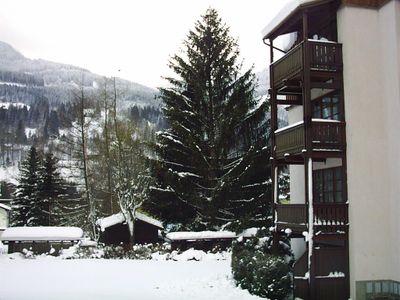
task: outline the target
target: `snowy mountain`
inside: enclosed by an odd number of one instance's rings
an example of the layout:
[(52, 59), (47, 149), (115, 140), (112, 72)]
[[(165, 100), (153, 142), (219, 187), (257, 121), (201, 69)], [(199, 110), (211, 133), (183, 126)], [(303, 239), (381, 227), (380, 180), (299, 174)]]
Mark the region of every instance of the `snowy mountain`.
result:
[[(48, 61), (41, 59), (30, 59), (25, 57), (10, 45), (0, 41), (0, 101), (20, 102), (28, 104), (44, 97), (48, 99), (50, 104), (70, 101), (72, 97), (72, 93), (78, 86), (83, 85), (85, 88), (94, 90), (102, 84), (103, 80), (103, 76), (92, 73), (85, 69), (79, 67)], [(141, 106), (158, 106), (159, 102), (155, 98), (157, 91), (140, 84), (117, 78), (117, 84), (118, 88), (122, 93), (123, 106), (130, 106), (134, 104)]]

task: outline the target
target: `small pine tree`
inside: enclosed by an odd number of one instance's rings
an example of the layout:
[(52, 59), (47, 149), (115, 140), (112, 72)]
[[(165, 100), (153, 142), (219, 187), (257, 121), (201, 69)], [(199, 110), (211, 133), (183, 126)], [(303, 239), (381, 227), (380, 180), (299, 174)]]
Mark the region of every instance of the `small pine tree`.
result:
[(39, 192), (39, 179), (40, 157), (35, 147), (32, 146), (29, 151), (26, 159), (21, 164), (19, 181), (13, 202), (12, 200), (13, 213), (12, 226), (35, 226), (40, 225), (40, 222), (42, 213), (40, 205)]

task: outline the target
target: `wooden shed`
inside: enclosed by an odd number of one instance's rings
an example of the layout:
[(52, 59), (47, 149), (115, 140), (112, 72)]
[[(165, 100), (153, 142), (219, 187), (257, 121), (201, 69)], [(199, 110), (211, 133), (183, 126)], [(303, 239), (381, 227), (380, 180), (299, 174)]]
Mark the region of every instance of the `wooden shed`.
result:
[(18, 252), (22, 252), (24, 249), (29, 250), (36, 254), (49, 253), (57, 254), (59, 250), (68, 248), (73, 245), (78, 243), (83, 238), (83, 229), (76, 227), (50, 227), (44, 226), (42, 227), (11, 227), (6, 229), (0, 238), (3, 244), (8, 245), (8, 253)]
[[(100, 229), (100, 237), (99, 241), (107, 245), (127, 245), (129, 242), (129, 231), (128, 226), (125, 221), (125, 218), (121, 212), (98, 220), (96, 222)], [(136, 212), (136, 219), (134, 231), (136, 244), (142, 244), (155, 243), (160, 241), (159, 234), (159, 230), (163, 230), (163, 226), (161, 222), (140, 212)]]

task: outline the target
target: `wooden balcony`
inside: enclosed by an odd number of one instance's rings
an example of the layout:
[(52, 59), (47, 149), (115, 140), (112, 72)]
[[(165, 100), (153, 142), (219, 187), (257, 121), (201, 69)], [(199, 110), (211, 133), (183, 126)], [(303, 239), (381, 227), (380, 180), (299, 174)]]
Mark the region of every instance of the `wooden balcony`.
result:
[[(348, 278), (342, 277), (321, 277), (315, 279), (315, 299), (332, 300), (344, 299), (348, 299)], [(294, 296), (305, 300), (309, 300), (308, 291), (308, 280), (303, 278), (296, 278), (294, 281)]]
[[(312, 148), (314, 152), (329, 151), (343, 151), (345, 148), (345, 123), (333, 120), (331, 121), (327, 120), (313, 119), (311, 127)], [(281, 158), (293, 155), (300, 155), (305, 147), (306, 149), (304, 138), (304, 126), (303, 122), (300, 122), (275, 131), (276, 157)]]
[[(344, 299), (348, 299), (348, 277), (345, 277), (346, 267), (346, 251), (344, 247), (329, 248), (320, 247), (314, 249), (315, 261), (315, 270), (316, 274), (315, 279), (315, 289), (316, 299), (331, 300)], [(308, 279), (305, 275), (308, 270), (308, 253), (307, 251), (295, 262), (294, 269), (294, 296), (304, 299), (309, 299), (308, 295), (309, 284)]]
[(308, 45), (309, 49), (308, 54), (309, 52), (310, 71), (335, 72), (342, 69), (342, 45), (334, 42), (327, 42), (312, 40), (308, 40), (306, 43), (302, 42), (291, 50), (284, 56), (271, 65), (272, 73), (272, 80), (275, 86), (276, 87), (280, 87), (285, 84), (283, 82), (302, 77), (300, 75), (303, 69), (303, 54), (305, 45)]
[(345, 203), (315, 203), (314, 206), (314, 226), (323, 226), (342, 227), (348, 225), (348, 205)]
[[(345, 203), (314, 203), (314, 217), (313, 224), (321, 230), (332, 231), (343, 229), (348, 225), (348, 205)], [(306, 204), (277, 204), (276, 207), (278, 230), (289, 228), (296, 233), (304, 231), (308, 226), (307, 213), (308, 215), (308, 208)]]
[(293, 230), (291, 231), (297, 232), (301, 232), (307, 229), (307, 208), (305, 204), (277, 204), (276, 207), (277, 219), (278, 229), (284, 229), (289, 228)]

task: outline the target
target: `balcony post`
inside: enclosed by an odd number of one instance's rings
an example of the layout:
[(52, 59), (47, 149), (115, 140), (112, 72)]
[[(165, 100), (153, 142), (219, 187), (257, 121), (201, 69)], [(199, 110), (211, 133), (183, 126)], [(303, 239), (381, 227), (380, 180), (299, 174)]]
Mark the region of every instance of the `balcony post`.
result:
[(314, 245), (314, 214), (313, 191), (313, 161), (311, 157), (307, 157), (309, 158), (305, 164), (306, 173), (306, 180), (308, 185), (307, 188), (308, 200), (307, 198), (308, 207), (307, 205), (308, 211), (308, 262), (309, 270), (308, 268), (309, 276), (310, 298), (311, 300), (315, 300), (315, 259), (314, 250), (315, 252)]
[[(273, 247), (272, 251), (277, 254), (278, 248), (278, 243), (277, 220), (278, 222), (277, 215), (276, 206), (278, 199), (278, 182), (277, 173), (278, 165), (276, 159), (276, 142), (275, 131), (278, 127), (277, 114), (277, 106), (276, 91), (275, 86), (273, 80), (271, 80), (270, 85), (271, 87), (269, 91), (270, 98), (271, 116), (271, 132), (272, 130), (271, 139), (271, 165), (272, 197), (271, 210), (273, 219), (273, 223), (275, 230), (273, 233)], [(273, 39), (270, 39), (270, 57), (271, 61), (270, 70), (270, 78), (274, 78), (273, 65), (272, 66), (273, 58)]]
[(277, 226), (278, 218), (277, 208), (278, 200), (278, 166), (275, 161), (275, 158), (272, 162), (272, 195), (273, 193), (272, 214), (274, 227), (273, 238), (273, 242), (272, 251), (274, 254), (278, 254), (279, 250), (279, 241), (278, 224)]
[(304, 10), (302, 15), (303, 27), (303, 68), (302, 81), (303, 103), (304, 140), (305, 144), (304, 162), (305, 180), (305, 196), (307, 207), (309, 208), (307, 213), (308, 217), (308, 256), (309, 288), (309, 300), (315, 300), (315, 271), (313, 250), (313, 231), (314, 227), (313, 209), (313, 199), (312, 191), (313, 193), (312, 170), (312, 134), (311, 95), (310, 56), (310, 48), (308, 38), (309, 29), (308, 18), (308, 11)]

